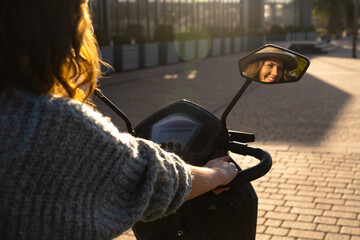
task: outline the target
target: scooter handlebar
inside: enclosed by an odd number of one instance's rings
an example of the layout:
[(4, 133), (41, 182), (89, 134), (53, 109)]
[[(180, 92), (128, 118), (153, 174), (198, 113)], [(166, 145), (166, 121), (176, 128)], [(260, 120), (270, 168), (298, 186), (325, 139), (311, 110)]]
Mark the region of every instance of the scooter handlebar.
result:
[(241, 169), (236, 162), (232, 158), (231, 160), (236, 166), (238, 168), (239, 172), (232, 182), (227, 185), (222, 187), (231, 187), (235, 185), (241, 184), (252, 181), (259, 178), (263, 176), (271, 169), (272, 163), (272, 158), (270, 154), (266, 151), (260, 148), (254, 148), (238, 142), (229, 142), (229, 150), (232, 152), (247, 156), (251, 156), (261, 161), (256, 165), (244, 170)]

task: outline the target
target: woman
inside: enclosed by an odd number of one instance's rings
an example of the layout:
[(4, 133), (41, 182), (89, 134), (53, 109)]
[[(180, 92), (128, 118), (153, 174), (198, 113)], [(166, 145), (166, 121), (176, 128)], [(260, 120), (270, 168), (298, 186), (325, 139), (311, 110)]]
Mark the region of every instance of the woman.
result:
[(0, 3), (0, 175), (0, 239), (111, 239), (121, 234), (139, 220), (150, 221), (173, 212), (185, 201), (213, 189), (217, 193), (222, 192), (217, 187), (228, 183), (238, 174), (235, 166), (228, 162), (228, 157), (212, 160), (204, 167), (196, 167), (188, 165), (175, 155), (164, 151), (157, 145), (149, 141), (135, 138), (126, 133), (120, 133), (109, 120), (91, 107), (90, 97), (96, 87), (96, 81), (100, 74), (99, 67), (98, 49), (92, 31), (87, 0), (5, 0)]
[(297, 62), (295, 58), (286, 53), (282, 50), (277, 48), (271, 47), (267, 47), (263, 49), (246, 58), (245, 61), (241, 62), (242, 69), (245, 69), (244, 76), (253, 79), (263, 82), (277, 82), (286, 81), (292, 79), (288, 72), (298, 67), (297, 66)]

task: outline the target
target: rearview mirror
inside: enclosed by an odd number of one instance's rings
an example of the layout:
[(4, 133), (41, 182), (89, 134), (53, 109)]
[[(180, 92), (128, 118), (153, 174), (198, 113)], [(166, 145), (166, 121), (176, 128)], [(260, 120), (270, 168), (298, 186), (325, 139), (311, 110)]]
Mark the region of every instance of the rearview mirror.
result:
[(268, 44), (246, 55), (246, 56), (239, 60), (239, 69), (242, 76), (248, 79), (258, 82), (267, 84), (282, 83), (286, 83), (299, 81), (310, 65), (310, 60), (306, 57), (300, 54), (285, 48), (276, 45)]

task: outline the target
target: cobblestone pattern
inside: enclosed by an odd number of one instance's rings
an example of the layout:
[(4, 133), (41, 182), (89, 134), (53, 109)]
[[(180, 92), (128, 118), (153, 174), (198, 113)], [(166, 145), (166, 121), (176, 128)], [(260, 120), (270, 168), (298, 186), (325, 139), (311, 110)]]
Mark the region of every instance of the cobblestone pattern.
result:
[[(305, 152), (289, 151), (270, 151), (273, 158), (273, 168), (267, 175), (252, 182), (259, 198), (258, 224), (257, 231), (257, 240), (291, 239), (322, 239), (329, 240), (338, 239), (353, 240), (360, 239), (360, 154), (320, 152), (314, 151)], [(254, 162), (246, 158), (238, 161), (246, 167)]]

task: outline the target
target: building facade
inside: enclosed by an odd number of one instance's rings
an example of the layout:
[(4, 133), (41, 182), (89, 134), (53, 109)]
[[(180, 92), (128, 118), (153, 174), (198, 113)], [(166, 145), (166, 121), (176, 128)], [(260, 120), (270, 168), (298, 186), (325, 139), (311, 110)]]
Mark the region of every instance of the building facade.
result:
[(214, 29), (218, 32), (223, 33), (230, 33), (234, 31), (242, 31), (246, 34), (251, 34), (264, 33), (276, 24), (281, 27), (292, 26), (311, 26), (312, 18), (311, 20), (312, 0), (90, 0), (92, 11), (94, 27), (96, 31), (102, 31), (108, 42), (115, 36), (128, 36), (133, 39), (141, 37), (153, 40), (155, 31), (159, 25), (168, 25), (172, 26), (174, 33), (184, 32), (188, 32), (194, 29)]
[(313, 5), (312, 4), (312, 0), (264, 0), (264, 26), (265, 30), (269, 30), (272, 26), (276, 25), (282, 27), (294, 26), (295, 27), (299, 26), (306, 27), (310, 27), (312, 24), (312, 16), (311, 14)]

